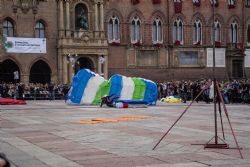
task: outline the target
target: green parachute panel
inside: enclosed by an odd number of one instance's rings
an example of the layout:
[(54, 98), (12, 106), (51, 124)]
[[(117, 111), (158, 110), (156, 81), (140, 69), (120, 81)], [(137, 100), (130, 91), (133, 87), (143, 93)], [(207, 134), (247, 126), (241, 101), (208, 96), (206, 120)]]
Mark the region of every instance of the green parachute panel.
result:
[(146, 87), (145, 83), (143, 82), (144, 81), (138, 78), (132, 78), (133, 81), (135, 86), (135, 90), (133, 94), (133, 100), (143, 100)]
[(95, 97), (94, 101), (91, 103), (97, 105), (101, 103), (101, 97), (108, 95), (110, 90), (110, 85), (111, 85), (110, 81), (105, 80), (101, 85), (100, 85)]

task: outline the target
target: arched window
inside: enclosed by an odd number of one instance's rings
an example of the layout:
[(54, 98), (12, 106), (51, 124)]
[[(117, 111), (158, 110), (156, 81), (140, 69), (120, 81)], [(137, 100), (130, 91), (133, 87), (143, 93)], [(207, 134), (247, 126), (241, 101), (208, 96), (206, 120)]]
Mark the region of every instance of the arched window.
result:
[(212, 27), (211, 32), (212, 32), (211, 35), (211, 41), (213, 41), (213, 28), (214, 25), (214, 31), (215, 35), (214, 33), (215, 37), (215, 42), (218, 42), (216, 43), (221, 42), (221, 26), (218, 20), (216, 19), (215, 21), (213, 26)]
[(195, 19), (193, 30), (193, 43), (196, 44), (203, 42), (202, 41), (202, 25), (200, 20), (198, 18), (196, 21)]
[(174, 21), (173, 30), (173, 42), (176, 43), (176, 42), (182, 44), (183, 44), (183, 24), (181, 19), (179, 18), (178, 18)]
[(230, 42), (233, 43), (237, 43), (238, 39), (238, 26), (236, 21), (234, 20), (232, 24), (231, 22), (230, 29)]
[(236, 0), (228, 0), (228, 5), (235, 5), (236, 4)]
[(250, 24), (248, 24), (247, 31), (247, 42), (250, 43)]
[(250, 7), (250, 0), (245, 0), (245, 5), (246, 7)]
[(216, 8), (218, 5), (218, 0), (210, 0), (210, 2), (213, 7), (214, 4)]
[(109, 20), (108, 27), (108, 38), (109, 42), (120, 42), (119, 29), (119, 20), (116, 16), (112, 16)]
[(44, 24), (40, 21), (38, 21), (35, 26), (35, 37), (38, 38), (45, 38), (45, 28)]
[(89, 29), (88, 16), (88, 10), (86, 6), (87, 5), (85, 5), (81, 3), (80, 3), (76, 5), (75, 10), (75, 29), (78, 30), (87, 30)]
[(160, 19), (158, 18), (157, 18), (153, 21), (152, 32), (152, 39), (153, 43), (162, 43), (163, 39), (163, 35), (162, 31), (163, 33), (162, 23)]
[(199, 4), (200, 2), (200, 0), (193, 0), (193, 4)]
[(14, 35), (14, 27), (12, 21), (8, 19), (6, 19), (5, 21), (4, 19), (3, 26), (3, 35), (7, 36), (8, 37), (13, 37)]
[(140, 19), (136, 16), (132, 19), (130, 31), (131, 33), (131, 42), (134, 43), (140, 42), (141, 38), (140, 32), (141, 24)]

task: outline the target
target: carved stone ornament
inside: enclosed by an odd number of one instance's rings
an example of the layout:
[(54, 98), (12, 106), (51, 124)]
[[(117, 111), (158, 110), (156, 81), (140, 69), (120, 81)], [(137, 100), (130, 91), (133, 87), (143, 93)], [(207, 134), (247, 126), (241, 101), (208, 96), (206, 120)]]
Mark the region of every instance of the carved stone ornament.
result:
[(33, 9), (33, 13), (36, 14), (37, 12), (37, 5), (39, 1), (40, 0), (13, 0), (13, 4), (12, 9), (13, 7), (13, 12), (16, 13), (18, 8), (19, 8), (23, 11), (22, 12), (26, 14), (31, 9)]
[(21, 10), (24, 12), (22, 13), (27, 13), (32, 6), (32, 0), (20, 0), (20, 4)]
[(82, 37), (81, 37), (84, 42), (88, 42), (89, 40), (89, 36), (87, 35), (82, 35)]

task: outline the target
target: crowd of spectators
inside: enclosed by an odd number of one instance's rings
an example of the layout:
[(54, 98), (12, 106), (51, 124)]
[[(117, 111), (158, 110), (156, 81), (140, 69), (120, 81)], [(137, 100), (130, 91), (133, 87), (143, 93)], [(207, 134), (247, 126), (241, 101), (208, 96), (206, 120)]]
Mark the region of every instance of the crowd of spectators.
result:
[(31, 83), (26, 84), (22, 83), (0, 83), (0, 97), (9, 98), (19, 99), (30, 100), (47, 100), (64, 99), (66, 98), (69, 88), (69, 86), (64, 84), (58, 85), (52, 84), (54, 83), (47, 84), (35, 83), (37, 84)]
[[(210, 87), (209, 87), (212, 83), (213, 82), (209, 79), (201, 79), (203, 80), (189, 81), (174, 81), (159, 83), (157, 84), (158, 88), (158, 98), (159, 100), (168, 96), (178, 96), (182, 98), (184, 103), (188, 100), (192, 100), (207, 86), (208, 86), (208, 90), (207, 88), (196, 101), (196, 102), (200, 101), (204, 101), (207, 103), (213, 102), (211, 98), (209, 98), (210, 91)], [(250, 101), (250, 80), (234, 80), (230, 81), (222, 81), (218, 82), (219, 88), (222, 95), (226, 104), (231, 103), (249, 103)]]
[[(18, 99), (31, 100), (45, 100), (66, 99), (70, 86), (64, 84), (56, 85), (52, 83), (48, 84), (44, 84), (38, 83), (37, 84), (31, 83), (26, 84), (20, 83), (0, 83), (0, 97), (5, 97)], [(158, 88), (158, 98), (159, 100), (168, 96), (177, 96), (181, 97), (184, 103), (188, 100), (193, 100), (201, 91), (203, 89), (208, 85), (208, 89), (206, 89), (195, 101), (204, 101), (207, 103), (213, 102), (211, 98), (209, 98), (210, 89), (209, 85), (213, 82), (209, 79), (200, 79), (202, 80), (190, 81), (172, 81), (160, 83), (157, 84)], [(228, 82), (220, 81), (218, 84), (225, 103), (250, 103), (250, 80), (233, 80)]]

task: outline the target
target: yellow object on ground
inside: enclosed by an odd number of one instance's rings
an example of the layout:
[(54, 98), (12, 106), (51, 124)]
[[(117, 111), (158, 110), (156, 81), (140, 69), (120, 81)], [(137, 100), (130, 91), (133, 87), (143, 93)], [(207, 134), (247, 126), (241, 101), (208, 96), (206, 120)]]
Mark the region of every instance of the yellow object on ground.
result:
[(181, 103), (182, 101), (182, 99), (174, 96), (169, 96), (165, 98), (162, 98), (161, 100), (162, 102), (171, 103)]
[(137, 120), (144, 119), (147, 117), (143, 116), (125, 116), (123, 117), (119, 117), (109, 118), (111, 119), (107, 118), (97, 118), (90, 120), (80, 120), (80, 124), (91, 124), (104, 123), (115, 122), (122, 121)]

